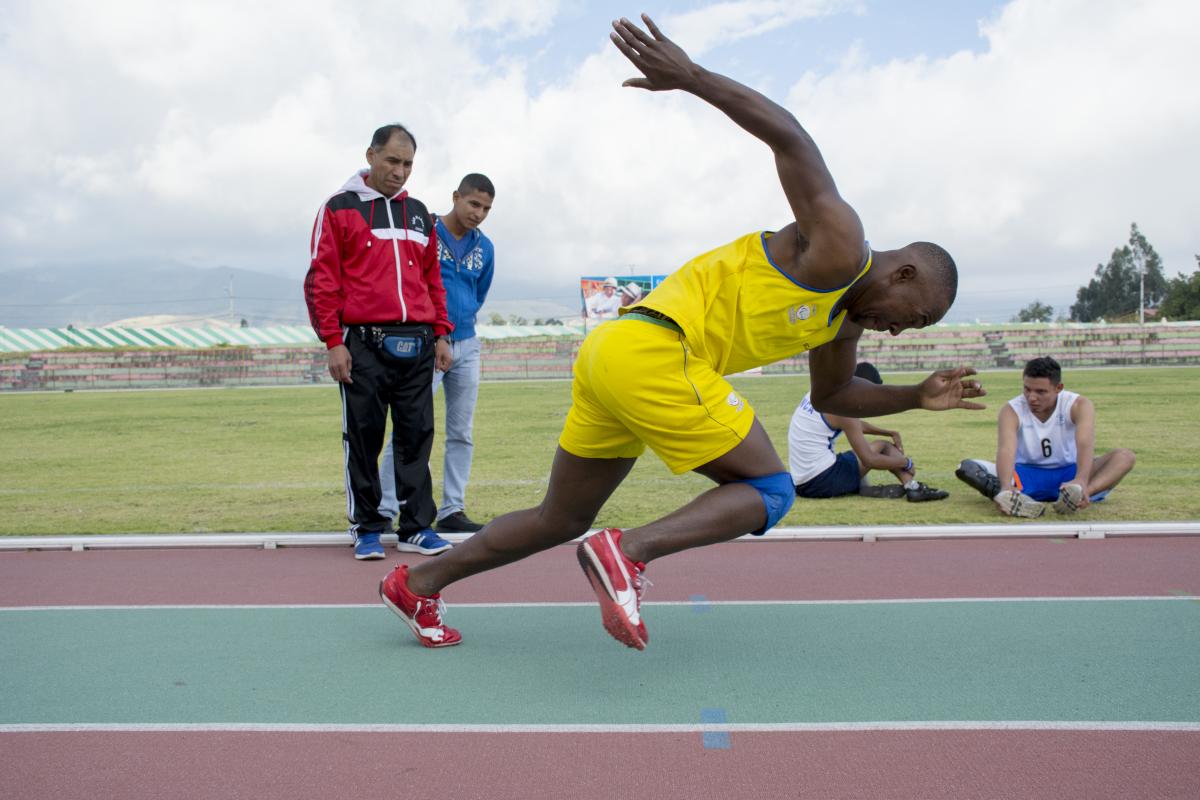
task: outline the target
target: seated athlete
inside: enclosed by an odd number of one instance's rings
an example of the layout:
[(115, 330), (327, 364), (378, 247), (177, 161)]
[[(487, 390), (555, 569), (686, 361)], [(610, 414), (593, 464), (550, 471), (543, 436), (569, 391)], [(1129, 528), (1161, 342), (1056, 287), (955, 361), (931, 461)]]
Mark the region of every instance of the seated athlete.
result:
[(855, 417), (877, 416), (912, 409), (983, 408), (970, 399), (985, 395), (970, 367), (937, 371), (916, 386), (881, 386), (854, 377), (858, 341), (864, 328), (898, 333), (932, 324), (945, 315), (957, 292), (957, 270), (948, 253), (936, 245), (920, 241), (896, 250), (871, 250), (856, 211), (840, 196), (817, 147), (791, 113), (750, 88), (697, 66), (644, 15), (649, 34), (624, 18), (614, 24), (613, 43), (645, 76), (624, 81), (626, 86), (656, 91), (682, 89), (708, 102), (771, 148), (794, 219), (777, 232), (756, 231), (687, 262), (614, 322), (595, 327), (583, 342), (573, 366), (572, 398), (541, 505), (498, 517), (460, 546), (416, 566), (400, 565), (380, 583), (381, 598), (428, 648), (459, 644), (461, 633), (445, 625), (439, 592), (454, 581), (516, 561), (586, 534), (600, 510), (649, 445), (675, 474), (696, 470), (717, 485), (663, 518), (623, 531), (612, 527), (586, 537), (577, 547), (577, 557), (598, 598), (606, 631), (629, 647), (643, 649), (649, 637), (639, 612), (647, 561), (684, 550), (766, 531), (786, 515), (796, 496), (791, 478), (750, 405), (724, 377), (808, 351), (812, 404), (820, 411)]
[[(906, 498), (910, 503), (948, 498), (948, 492), (930, 487), (915, 480), (915, 464), (903, 451), (899, 432), (877, 427), (860, 419), (819, 412), (813, 408), (809, 393), (805, 395), (793, 415), (788, 432), (789, 467), (798, 497), (826, 498), (857, 494), (871, 497)], [(888, 470), (900, 483), (883, 486), (870, 486), (867, 476), (870, 470)], [(882, 376), (870, 362), (860, 362), (855, 369), (855, 376), (882, 385)], [(834, 441), (844, 432), (851, 449), (834, 455)], [(888, 436), (891, 441), (865, 439), (867, 435)]]
[(1031, 359), (1023, 369), (1023, 393), (1000, 408), (996, 463), (970, 459), (962, 461), (955, 475), (994, 501), (1002, 514), (1035, 519), (1045, 512), (1044, 502), (1053, 501), (1054, 510), (1067, 515), (1103, 499), (1135, 465), (1135, 454), (1122, 447), (1095, 457), (1095, 411), (1091, 400), (1063, 388), (1060, 365), (1051, 357)]

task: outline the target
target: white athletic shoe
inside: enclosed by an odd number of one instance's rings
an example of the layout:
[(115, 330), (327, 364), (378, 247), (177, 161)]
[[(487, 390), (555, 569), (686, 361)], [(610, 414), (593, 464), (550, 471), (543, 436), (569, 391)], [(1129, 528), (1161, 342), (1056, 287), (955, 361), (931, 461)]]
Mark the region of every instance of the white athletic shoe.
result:
[(1053, 505), (1054, 510), (1060, 514), (1068, 514), (1076, 512), (1079, 508), (1084, 496), (1084, 491), (1081, 485), (1073, 483), (1068, 483), (1061, 487), (1058, 500)]
[(1045, 505), (1020, 492), (1004, 490), (996, 494), (993, 500), (1003, 515), (1028, 518), (1038, 518), (1044, 514)]

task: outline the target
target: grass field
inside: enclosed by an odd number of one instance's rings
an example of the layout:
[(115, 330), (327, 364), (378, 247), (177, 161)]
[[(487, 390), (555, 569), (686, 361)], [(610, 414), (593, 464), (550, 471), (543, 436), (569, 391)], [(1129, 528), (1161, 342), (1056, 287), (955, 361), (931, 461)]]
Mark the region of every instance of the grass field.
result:
[[(330, 531), (345, 529), (339, 398), (333, 386), (285, 388), (1, 395), (0, 405), (0, 535), (143, 532)], [(1094, 399), (1098, 410), (1097, 450), (1126, 445), (1138, 454), (1137, 468), (1110, 498), (1081, 515), (1090, 520), (1200, 520), (1200, 499), (1190, 481), (1200, 473), (1200, 437), (1200, 368), (1072, 370), (1067, 386)], [(951, 491), (949, 500), (924, 504), (872, 499), (798, 500), (782, 525), (924, 524), (1002, 521), (988, 502), (952, 477), (962, 457), (994, 458), (996, 414), (1000, 405), (1020, 391), (1019, 370), (983, 373), (988, 410), (938, 413), (915, 411), (879, 420), (880, 424), (900, 430), (922, 480)], [(467, 507), (480, 521), (539, 502), (569, 396), (568, 382), (495, 382), (482, 385), (476, 421), (476, 451)], [(596, 524), (633, 526), (681, 505), (711, 484), (696, 475), (674, 476), (649, 451), (603, 511)], [(786, 461), (786, 429), (794, 406), (807, 388), (807, 377), (736, 379), (737, 388), (750, 400)], [(433, 472), (440, 500), (441, 441), (435, 442)], [(887, 382), (913, 382), (918, 375), (885, 375)]]

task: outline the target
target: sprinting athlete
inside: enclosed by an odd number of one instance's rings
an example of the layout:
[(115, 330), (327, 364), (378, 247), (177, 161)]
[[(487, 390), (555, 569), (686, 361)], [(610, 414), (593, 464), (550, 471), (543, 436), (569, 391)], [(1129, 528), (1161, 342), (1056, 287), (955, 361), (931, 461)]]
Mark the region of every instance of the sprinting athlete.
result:
[(935, 372), (917, 386), (881, 386), (854, 377), (858, 339), (865, 328), (893, 333), (934, 323), (944, 315), (956, 295), (957, 274), (953, 259), (939, 246), (921, 241), (896, 250), (874, 251), (866, 244), (859, 217), (840, 195), (815, 143), (789, 112), (750, 88), (697, 66), (644, 15), (649, 34), (624, 18), (613, 25), (612, 41), (644, 76), (625, 80), (625, 86), (656, 91), (679, 89), (705, 100), (771, 148), (794, 219), (778, 231), (756, 231), (689, 261), (614, 322), (596, 327), (585, 339), (574, 365), (572, 400), (551, 469), (547, 493), (539, 506), (503, 515), (449, 553), (411, 568), (401, 564), (380, 583), (381, 598), (407, 623), (425, 647), (456, 645), (462, 636), (443, 622), (440, 592), (451, 583), (582, 536), (648, 445), (677, 474), (695, 470), (717, 485), (665, 517), (629, 530), (610, 528), (587, 537), (577, 549), (579, 560), (597, 595), (606, 631), (623, 644), (642, 650), (649, 638), (639, 611), (646, 563), (679, 551), (768, 530), (787, 513), (795, 497), (793, 482), (752, 408), (724, 376), (808, 351), (813, 406), (839, 415), (865, 417), (913, 409), (983, 408), (970, 399), (985, 394), (969, 366)]
[(1031, 518), (1041, 517), (1049, 500), (1058, 513), (1070, 514), (1104, 498), (1135, 465), (1134, 452), (1122, 447), (1098, 456), (1094, 455), (1095, 411), (1090, 399), (1063, 388), (1060, 365), (1051, 357), (1039, 357), (1028, 362), (1023, 369), (1023, 393), (1000, 408), (996, 463), (971, 459), (962, 461), (955, 475), (995, 502), (1003, 515)]

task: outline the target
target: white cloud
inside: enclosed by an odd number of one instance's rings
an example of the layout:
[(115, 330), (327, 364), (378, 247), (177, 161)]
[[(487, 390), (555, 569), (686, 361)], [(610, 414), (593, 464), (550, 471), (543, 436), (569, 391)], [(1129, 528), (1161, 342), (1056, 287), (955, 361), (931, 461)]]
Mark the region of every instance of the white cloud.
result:
[[(544, 281), (549, 296), (563, 296), (580, 273), (670, 270), (685, 260), (751, 229), (782, 226), (790, 217), (767, 149), (697, 98), (620, 88), (632, 67), (607, 43), (544, 88), (531, 89), (529, 51), (554, 34), (558, 4), (545, 0), (427, 4), (385, 2), (95, 4), (63, 0), (17, 8), (0, 25), (0, 87), (11, 108), (28, 109), (0, 126), (6, 168), (0, 175), (0, 268), (58, 259), (154, 254), (301, 275), (314, 210), (360, 163), (372, 128), (395, 119), (411, 126), (420, 143), (410, 191), (441, 211), (460, 176), (469, 171), (487, 172), (499, 188), (488, 230), (499, 246), (498, 292), (508, 280)], [(1049, 283), (1070, 296), (1137, 221), (1173, 271), (1195, 268), (1200, 102), (1192, 84), (1200, 58), (1189, 37), (1200, 24), (1200, 5), (1166, 0), (1138, 3), (1016, 0), (983, 26), (985, 51), (876, 63), (861, 45), (829, 72), (769, 77), (792, 88), (780, 97), (817, 139), (844, 195), (856, 206), (876, 247), (892, 247), (920, 237), (942, 241), (958, 256), (965, 300), (1009, 302), (1014, 287)], [(658, 20), (668, 35), (698, 54), (811, 16), (860, 10), (858, 3), (727, 2)]]
[[(732, 0), (657, 19), (651, 16), (666, 36), (682, 46), (694, 57), (701, 56), (713, 47), (760, 35), (805, 20), (850, 10), (861, 10), (862, 3), (853, 0)], [(630, 17), (639, 23), (640, 18)]]
[(1173, 268), (1192, 270), (1190, 254), (1199, 247), (1194, 222), (1199, 212), (1200, 158), (1193, 143), (1200, 139), (1200, 104), (1193, 83), (1200, 70), (1200, 54), (1186, 42), (1200, 25), (1200, 7), (1188, 3), (1038, 2), (1018, 0), (981, 28), (990, 45), (984, 53), (961, 52), (943, 60), (894, 62), (872, 67), (852, 64), (829, 75), (807, 76), (789, 93), (789, 107), (803, 111), (846, 195), (866, 219), (870, 233), (882, 247), (924, 237), (947, 241), (958, 257), (965, 290), (979, 292), (1044, 285), (1063, 287), (1057, 294), (1068, 297), (1127, 235), (1130, 222), (1137, 221)]

